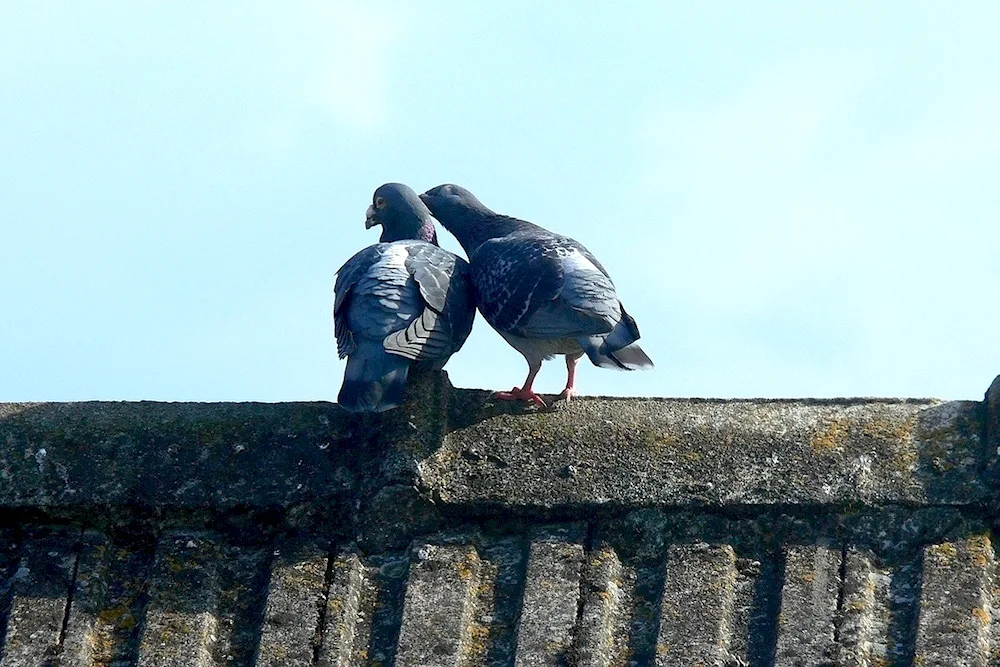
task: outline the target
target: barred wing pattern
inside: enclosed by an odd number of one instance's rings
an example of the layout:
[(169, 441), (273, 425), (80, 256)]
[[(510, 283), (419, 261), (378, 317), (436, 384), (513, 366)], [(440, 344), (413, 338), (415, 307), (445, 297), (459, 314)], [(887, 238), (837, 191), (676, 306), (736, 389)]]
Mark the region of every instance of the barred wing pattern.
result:
[(621, 307), (610, 279), (601, 265), (581, 244), (569, 238), (553, 235), (539, 236), (528, 233), (517, 233), (484, 242), (473, 256), (473, 281), (478, 294), (478, 305), (485, 319), (500, 332), (531, 338), (554, 338), (597, 335), (611, 331), (621, 318)]

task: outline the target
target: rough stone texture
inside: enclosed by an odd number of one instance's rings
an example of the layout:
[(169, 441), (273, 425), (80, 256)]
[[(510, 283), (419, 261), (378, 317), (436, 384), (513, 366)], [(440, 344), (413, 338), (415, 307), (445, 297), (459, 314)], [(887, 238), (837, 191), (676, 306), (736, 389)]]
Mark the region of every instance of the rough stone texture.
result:
[(40, 526), (29, 530), (23, 543), (21, 559), (11, 581), (13, 594), (8, 613), (4, 651), (0, 660), (0, 667), (24, 667), (55, 658), (61, 651), (61, 636), (76, 560), (73, 546), (79, 535), (78, 531), (57, 528), (52, 530)]
[(422, 480), (444, 504), (542, 507), (664, 504), (674, 506), (819, 505), (915, 503), (963, 505), (992, 497), (993, 491), (978, 473), (990, 455), (982, 441), (984, 415), (981, 403), (959, 402), (863, 400), (795, 401), (726, 401), (655, 399), (582, 399), (555, 411), (495, 415), (449, 433), (443, 447), (421, 468)]
[(995, 556), (990, 537), (984, 534), (953, 542), (946, 542), (929, 546), (924, 549), (923, 575), (915, 659), (917, 664), (956, 667), (987, 666), (991, 657), (989, 632), (992, 620), (994, 598)]
[(587, 398), (544, 411), (491, 401), (488, 392), (452, 389), (441, 373), (414, 377), (411, 402), (383, 415), (348, 415), (332, 404), (211, 404), (105, 403), (0, 405), (0, 665), (115, 667), (157, 665), (379, 667), (444, 664), (465, 666), (558, 665), (633, 667), (657, 665), (1000, 665), (1000, 606), (992, 532), (1000, 523), (1000, 378), (982, 402), (884, 399), (760, 401)]
[(889, 654), (886, 640), (889, 634), (890, 610), (888, 603), (891, 575), (889, 571), (876, 566), (874, 557), (869, 550), (850, 547), (847, 551), (844, 564), (843, 595), (839, 627), (840, 663), (846, 667), (871, 667), (889, 662)]
[(403, 612), (396, 663), (400, 667), (458, 667), (467, 656), (470, 643), (475, 639), (470, 632), (476, 589), (480, 579), (480, 560), (474, 548), (467, 546), (442, 546), (423, 544), (416, 547), (412, 558)]
[(732, 661), (729, 649), (732, 632), (731, 622), (736, 580), (735, 555), (731, 546), (712, 546), (702, 543), (693, 545), (672, 545), (668, 551), (659, 636), (656, 649), (656, 665), (664, 667), (680, 667), (697, 664), (715, 667), (724, 667)]
[(168, 667), (174, 665), (190, 665), (194, 667), (212, 667), (214, 663), (211, 653), (217, 638), (217, 547), (214, 536), (201, 533), (171, 532), (162, 537), (158, 546), (150, 582), (149, 601), (138, 652), (138, 667)]
[(256, 663), (257, 667), (309, 667), (314, 664), (314, 653), (318, 645), (315, 633), (319, 627), (327, 596), (326, 576), (328, 560), (327, 550), (311, 543), (286, 545), (277, 554), (272, 565), (264, 617)]
[(984, 401), (987, 412), (987, 437), (991, 445), (995, 447), (1000, 447), (1000, 376), (997, 376), (987, 391)]
[(583, 603), (582, 614), (579, 620), (576, 660), (577, 667), (610, 667), (624, 662), (627, 655), (628, 635), (624, 631), (629, 625), (626, 615), (631, 605), (630, 590), (634, 585), (613, 548), (606, 546), (592, 551), (585, 563), (583, 571)]
[(330, 569), (330, 586), (328, 591), (323, 630), (323, 641), (317, 654), (319, 665), (326, 667), (349, 667), (354, 652), (356, 628), (358, 623), (363, 584), (363, 565), (355, 553), (347, 553), (339, 556), (332, 561)]
[(964, 505), (983, 502), (995, 492), (978, 473), (996, 454), (984, 444), (986, 413), (983, 403), (869, 399), (777, 401), (583, 398), (554, 411), (511, 412), (512, 406), (491, 404), (477, 391), (454, 391), (448, 402), (458, 416), (445, 428), (416, 426), (434, 419), (434, 410), (391, 411), (385, 424), (346, 414), (331, 404), (183, 404), (137, 403), (0, 404), (0, 431), (6, 454), (0, 462), (0, 507), (74, 507), (93, 503), (226, 509), (247, 506), (289, 508), (303, 503), (333, 506), (349, 497), (365, 471), (364, 456), (389, 444), (378, 479), (416, 484), (439, 504), (544, 507), (614, 504), (696, 506), (919, 503)]
[(525, 583), (522, 612), (517, 631), (516, 667), (558, 666), (566, 664), (572, 644), (580, 593), (581, 568), (584, 556), (583, 540), (583, 525), (545, 527), (537, 533), (531, 543)]
[(61, 665), (68, 667), (89, 667), (99, 658), (98, 646), (103, 642), (99, 634), (99, 617), (106, 599), (108, 587), (108, 573), (105, 563), (108, 541), (106, 535), (88, 530), (81, 537), (72, 597), (65, 628)]
[(4, 455), (0, 460), (0, 507), (43, 508), (86, 505), (159, 506), (230, 508), (245, 505), (288, 507), (303, 502), (335, 503), (339, 493), (352, 483), (352, 472), (336, 454), (350, 450), (343, 443), (355, 435), (345, 414), (332, 404), (270, 404), (124, 403), (86, 402), (80, 403), (0, 404), (0, 439)]
[(835, 629), (840, 584), (841, 550), (828, 544), (792, 546), (786, 551), (785, 566), (785, 580), (782, 589), (781, 608), (779, 617), (778, 642), (775, 665), (779, 667), (805, 667), (834, 664), (837, 657)]

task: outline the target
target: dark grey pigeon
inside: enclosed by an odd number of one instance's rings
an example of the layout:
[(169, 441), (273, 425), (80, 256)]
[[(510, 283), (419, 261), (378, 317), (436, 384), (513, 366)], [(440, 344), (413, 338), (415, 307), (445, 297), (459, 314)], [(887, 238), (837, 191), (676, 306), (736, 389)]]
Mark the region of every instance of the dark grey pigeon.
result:
[(438, 221), (457, 238), (469, 257), (478, 308), (485, 318), (527, 360), (529, 371), (523, 387), (496, 394), (500, 399), (524, 399), (543, 405), (542, 399), (532, 391), (532, 383), (543, 361), (557, 354), (566, 355), (567, 381), (561, 396), (568, 400), (574, 395), (575, 367), (583, 353), (598, 367), (626, 370), (651, 368), (654, 364), (636, 342), (640, 337), (636, 322), (625, 310), (604, 267), (583, 245), (571, 238), (553, 233), (532, 223), (496, 213), (485, 206), (469, 191), (457, 185), (445, 184), (427, 191), (420, 197)]
[(469, 266), (466, 261), (438, 247), (433, 217), (414, 191), (403, 184), (389, 183), (378, 188), (367, 211), (366, 228), (382, 225), (381, 242), (363, 249), (348, 260), (338, 271), (335, 287), (334, 322), (339, 357), (348, 359), (338, 401), (348, 411), (384, 411), (402, 404), (409, 369), (440, 369), (463, 344), (471, 331), (475, 313)]

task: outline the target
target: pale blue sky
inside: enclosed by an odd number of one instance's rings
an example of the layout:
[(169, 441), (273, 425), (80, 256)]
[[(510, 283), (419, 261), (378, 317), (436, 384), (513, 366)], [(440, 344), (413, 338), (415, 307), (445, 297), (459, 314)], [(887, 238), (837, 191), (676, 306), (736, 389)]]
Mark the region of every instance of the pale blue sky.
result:
[[(635, 2), (629, 3), (341, 2), (65, 2), (0, 3), (0, 400), (154, 399), (163, 400), (335, 400), (343, 369), (333, 349), (331, 313), (333, 272), (356, 250), (378, 240), (362, 223), (375, 186), (402, 181), (421, 191), (446, 181), (465, 185), (491, 207), (578, 238), (607, 265), (657, 367), (649, 373), (617, 373), (582, 364), (577, 384), (583, 394), (679, 396), (797, 396), (892, 395), (979, 398), (1000, 367), (1000, 2)], [(525, 362), (480, 319), (466, 347), (448, 365), (455, 385), (505, 390), (523, 381)], [(546, 363), (535, 389), (556, 393), (564, 384), (564, 365)], [(462, 252), (443, 231), (444, 246)]]

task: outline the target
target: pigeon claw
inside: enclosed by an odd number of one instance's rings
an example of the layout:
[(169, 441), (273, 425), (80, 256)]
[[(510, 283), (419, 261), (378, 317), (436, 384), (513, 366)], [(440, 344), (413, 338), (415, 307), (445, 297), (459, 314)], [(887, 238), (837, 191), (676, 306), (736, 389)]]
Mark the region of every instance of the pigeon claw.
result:
[(495, 397), (500, 400), (510, 401), (511, 400), (521, 400), (534, 403), (540, 407), (546, 407), (546, 404), (541, 397), (530, 389), (525, 390), (515, 386), (508, 392), (496, 392)]
[(576, 396), (576, 392), (574, 388), (567, 387), (557, 396), (557, 400), (565, 400), (567, 403), (571, 401), (572, 397)]

